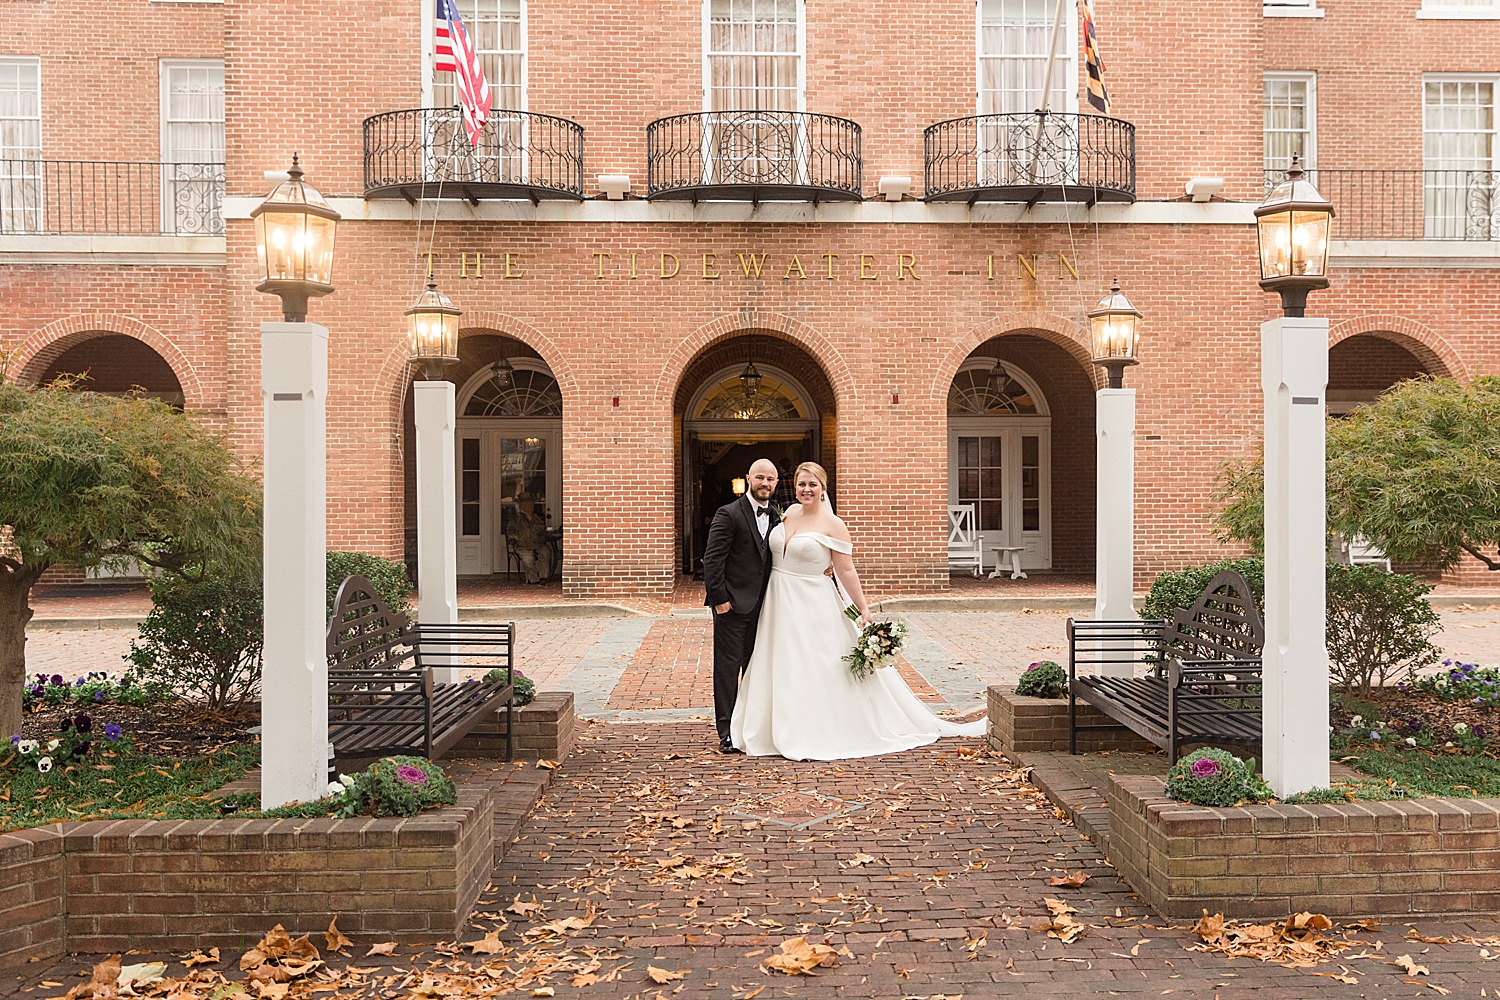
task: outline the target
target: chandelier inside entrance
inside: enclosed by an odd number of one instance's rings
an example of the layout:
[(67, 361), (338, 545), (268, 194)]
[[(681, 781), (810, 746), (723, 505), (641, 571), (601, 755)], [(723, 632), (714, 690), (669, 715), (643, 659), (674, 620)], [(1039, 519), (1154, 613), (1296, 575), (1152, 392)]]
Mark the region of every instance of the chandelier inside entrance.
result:
[(764, 420), (801, 419), (807, 416), (793, 391), (784, 383), (772, 376), (758, 374), (757, 393), (753, 396), (747, 396), (741, 382), (742, 376), (727, 378), (706, 393), (695, 417), (699, 419)]
[(1003, 364), (996, 364), (993, 370), (974, 368), (959, 371), (951, 385), (948, 400), (948, 415), (982, 416), (987, 415), (1033, 415), (1038, 413), (1036, 404), (1025, 385), (1008, 373)]

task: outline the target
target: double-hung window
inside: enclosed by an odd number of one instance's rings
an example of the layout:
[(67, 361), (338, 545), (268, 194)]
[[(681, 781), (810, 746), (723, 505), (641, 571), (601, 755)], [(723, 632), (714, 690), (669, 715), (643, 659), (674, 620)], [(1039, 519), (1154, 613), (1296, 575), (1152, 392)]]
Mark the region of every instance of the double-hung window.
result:
[(527, 69), (525, 0), (454, 0), (488, 83), (492, 109), (477, 149), (470, 143), (458, 107), (461, 99), (453, 72), (435, 72), (432, 87), (434, 112), (428, 125), (433, 179), (469, 180), (493, 183), (523, 183), (526, 179), (529, 136), (524, 113), (527, 109)]
[(985, 185), (1065, 184), (1077, 182), (1077, 141), (1076, 127), (1070, 117), (1033, 114), (1042, 110), (1069, 113), (1077, 111), (1077, 38), (1076, 9), (1072, 0), (980, 0), (977, 6), (979, 151), (980, 184)]
[(224, 66), (222, 61), (196, 60), (163, 60), (160, 65), (161, 93), (162, 228), (164, 232), (193, 235), (223, 234), (221, 207), (224, 189), (225, 140), (224, 136), (225, 104)]
[(807, 129), (797, 112), (804, 111), (804, 53), (803, 0), (704, 0), (704, 108), (703, 153), (705, 184), (759, 183), (792, 184), (804, 181), (807, 171)]
[(41, 103), (39, 59), (32, 57), (0, 57), (0, 232), (38, 232), (43, 230), (41, 179)]
[(1456, 19), (1500, 19), (1500, 0), (1424, 0), (1417, 14), (1417, 18)]
[(1424, 80), (1424, 210), (1426, 239), (1500, 239), (1500, 191), (1496, 144), (1495, 92), (1500, 76), (1467, 74), (1447, 76), (1428, 75)]
[(1265, 74), (1263, 94), (1263, 128), (1264, 146), (1263, 163), (1268, 188), (1281, 181), (1295, 155), (1305, 170), (1312, 171), (1316, 165), (1316, 74), (1304, 72), (1278, 72)]

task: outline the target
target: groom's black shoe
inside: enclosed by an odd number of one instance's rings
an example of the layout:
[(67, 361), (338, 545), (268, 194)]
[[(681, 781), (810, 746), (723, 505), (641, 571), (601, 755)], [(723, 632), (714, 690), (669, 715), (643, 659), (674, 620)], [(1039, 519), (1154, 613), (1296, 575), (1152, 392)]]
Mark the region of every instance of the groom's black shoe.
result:
[(722, 754), (741, 754), (744, 752), (733, 745), (732, 740), (726, 739), (721, 741), (719, 749)]

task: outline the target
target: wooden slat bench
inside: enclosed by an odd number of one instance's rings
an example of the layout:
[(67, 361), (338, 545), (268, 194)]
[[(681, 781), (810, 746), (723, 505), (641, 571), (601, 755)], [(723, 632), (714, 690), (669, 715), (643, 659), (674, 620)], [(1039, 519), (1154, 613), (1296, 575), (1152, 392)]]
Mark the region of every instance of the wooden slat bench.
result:
[[(507, 761), (513, 757), (514, 623), (411, 624), (405, 614), (391, 611), (364, 577), (350, 576), (340, 585), (327, 633), (329, 712), (329, 737), (335, 761), (402, 754), (439, 758), (503, 706), (507, 714), (504, 732), (492, 738), (505, 744)], [(448, 666), (505, 670), (503, 680), (470, 680), (460, 683), (435, 683), (433, 669)]]
[[(1217, 573), (1190, 609), (1179, 609), (1170, 620), (1104, 621), (1068, 621), (1070, 750), (1075, 754), (1078, 730), (1127, 728), (1159, 746), (1175, 761), (1179, 745), (1191, 743), (1258, 747), (1261, 742), (1261, 650), (1265, 639), (1264, 626), (1248, 583), (1235, 571)], [(1076, 701), (1083, 700), (1120, 724), (1081, 726), (1076, 721)], [(1096, 676), (1078, 676), (1079, 665), (1104, 667), (1105, 672)], [(1141, 666), (1149, 671), (1143, 676), (1133, 675)]]

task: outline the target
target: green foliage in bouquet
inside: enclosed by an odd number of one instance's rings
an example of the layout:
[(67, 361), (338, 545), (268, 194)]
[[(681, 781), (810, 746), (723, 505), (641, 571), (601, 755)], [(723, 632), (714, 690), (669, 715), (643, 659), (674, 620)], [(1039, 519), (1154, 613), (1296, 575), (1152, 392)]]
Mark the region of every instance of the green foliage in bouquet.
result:
[(1032, 663), (1021, 677), (1016, 688), (1016, 695), (1053, 699), (1060, 698), (1066, 695), (1068, 687), (1068, 678), (1062, 667), (1058, 663), (1049, 660)]
[[(874, 622), (864, 627), (856, 640), (853, 650), (842, 658), (849, 665), (851, 673), (856, 679), (863, 680), (873, 675), (876, 670), (890, 663), (903, 650), (909, 630), (903, 621), (894, 620), (885, 622)], [(858, 611), (851, 608), (855, 613), (850, 617), (857, 620)]]
[(1269, 786), (1255, 774), (1254, 759), (1244, 761), (1223, 750), (1206, 748), (1184, 757), (1169, 771), (1166, 787), (1168, 797), (1197, 806), (1229, 807), (1248, 802), (1268, 801), (1275, 796)]

